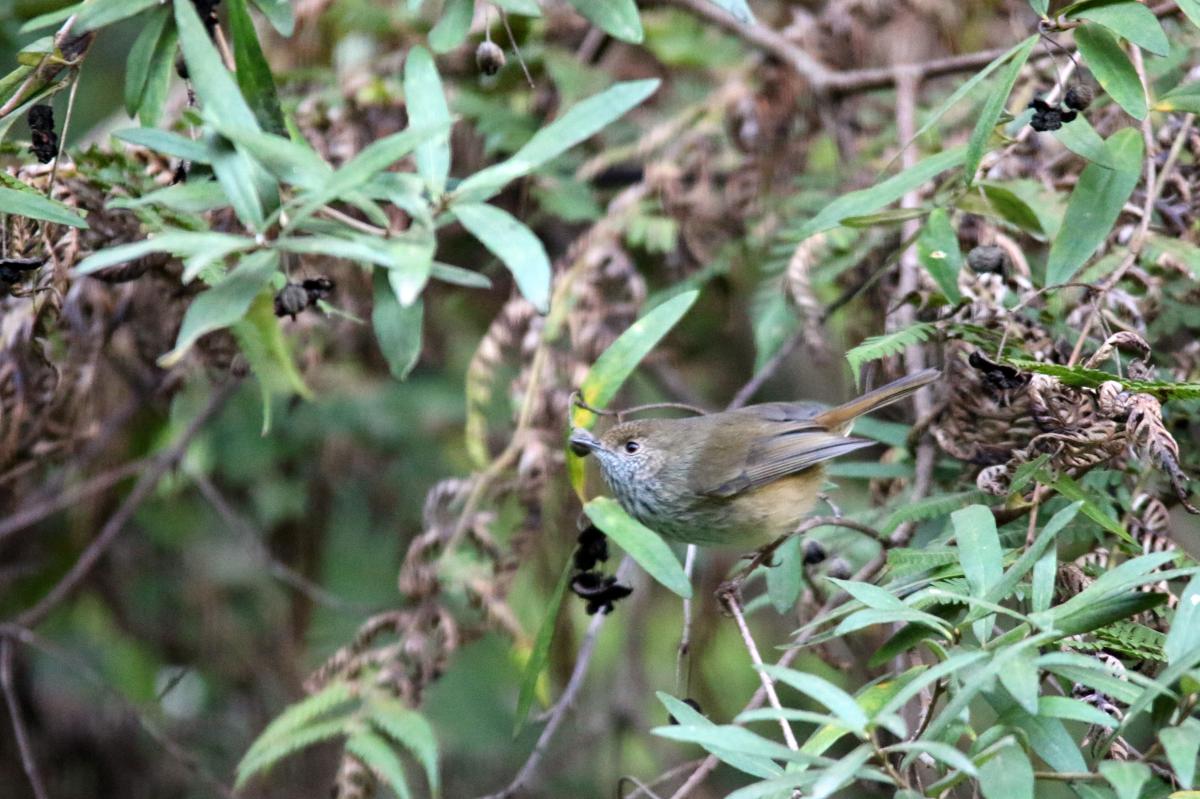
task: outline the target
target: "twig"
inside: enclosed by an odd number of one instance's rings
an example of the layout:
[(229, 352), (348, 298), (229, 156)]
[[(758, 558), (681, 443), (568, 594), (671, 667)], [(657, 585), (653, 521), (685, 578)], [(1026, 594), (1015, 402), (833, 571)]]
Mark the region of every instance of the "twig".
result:
[(208, 477), (201, 474), (192, 474), (191, 478), (204, 498), (231, 528), (235, 529), (251, 544), (268, 567), (272, 576), (301, 593), (316, 604), (358, 615), (365, 613), (375, 614), (379, 609), (368, 605), (348, 601), (330, 592), (277, 559), (263, 542), (252, 524), (237, 513)]
[[(690, 665), (690, 644), (692, 620), (692, 598), (683, 598), (682, 613), (683, 619), (681, 633), (676, 656), (675, 683), (675, 690), (677, 695), (685, 695), (688, 689), (684, 679), (685, 664)], [(688, 544), (685, 553), (684, 572), (690, 584), (693, 575), (697, 551), (697, 546), (693, 544)]]
[(746, 623), (736, 588), (722, 592), (720, 598), (735, 620), (752, 663), (758, 674), (767, 699), (772, 708), (780, 713), (779, 721), (786, 744), (791, 751), (799, 751), (799, 745), (787, 719), (783, 714), (784, 709), (779, 699), (772, 679), (766, 671), (754, 639)]
[(743, 407), (761, 388), (766, 381), (771, 378), (780, 367), (805, 339), (808, 332), (803, 327), (792, 335), (787, 341), (737, 393), (725, 410), (733, 410)]
[(74, 68), (74, 79), (68, 97), (68, 102), (52, 167), (46, 189), (46, 197), (51, 197), (58, 170), (60, 158), (65, 149), (70, 123), (72, 119), (79, 82), (79, 70)]
[(152, 459), (121, 505), (108, 520), (96, 538), (91, 542), (68, 572), (34, 605), (19, 614), (13, 621), (20, 627), (34, 627), (75, 590), (96, 565), (139, 507), (148, 497), (165, 474), (181, 459), (192, 440), (204, 426), (224, 405), (240, 381), (230, 381), (214, 391), (207, 404), (173, 444), (165, 451)]
[[(479, 799), (512, 799), (534, 774), (545, 755), (553, 738), (582, 686), (594, 652), (600, 630), (606, 618), (605, 614), (597, 613), (589, 624), (577, 656), (575, 665), (561, 696), (549, 714), (547, 722), (527, 759), (512, 781), (503, 790)], [(633, 563), (632, 558), (626, 554), (615, 572), (618, 579), (627, 575)]]
[(55, 493), (37, 504), (20, 510), (0, 521), (0, 542), (11, 535), (79, 502), (105, 491), (146, 467), (147, 459), (140, 459), (119, 466), (90, 479), (76, 487)]
[(0, 682), (10, 715), (23, 769), (29, 782), (35, 799), (48, 799), (29, 740), (26, 727), (20, 707), (20, 701), (13, 682), (13, 660), (14, 656), (12, 642), (7, 636), (0, 640)]
[[(716, 756), (708, 755), (684, 784), (671, 795), (670, 799), (683, 799), (702, 783), (720, 762)], [(786, 667), (798, 656), (802, 649), (816, 633), (819, 625), (814, 623), (798, 635), (776, 663), (781, 666)], [(855, 581), (869, 581), (882, 569), (886, 562), (886, 554), (882, 550), (850, 578)], [(850, 599), (849, 595), (841, 591), (829, 596), (814, 616), (814, 622), (824, 618)], [(760, 707), (766, 698), (766, 690), (761, 686), (742, 709), (743, 713)]]
[[(618, 793), (621, 799), (636, 799), (640, 796), (654, 796), (650, 789), (661, 783), (672, 779), (682, 773), (699, 765), (702, 759), (694, 759), (680, 764), (659, 775), (647, 784), (629, 777), (623, 777), (618, 782)], [(620, 795), (625, 780), (635, 781), (636, 789), (633, 793), (626, 795)]]
[[(25, 100), (25, 94), (33, 85), (36, 81), (43, 77), (45, 71), (46, 84), (53, 80), (62, 69), (72, 66), (76, 59), (71, 63), (60, 62), (57, 58), (51, 60), (52, 55), (61, 50), (62, 45), (70, 35), (78, 16), (74, 14), (67, 19), (54, 37), (53, 44), (50, 52), (43, 55), (35, 67), (9, 99), (0, 108), (0, 117), (4, 117), (20, 106)], [(51, 69), (44, 70), (49, 62)], [(92, 34), (83, 34), (88, 37)]]
[(196, 756), (186, 750), (164, 732), (140, 709), (90, 665), (73, 653), (40, 636), (32, 630), (14, 624), (0, 623), (0, 638), (5, 642), (16, 641), (39, 651), (77, 673), (89, 682), (114, 696), (138, 722), (144, 731), (173, 759), (190, 772), (196, 775), (219, 795), (227, 799), (237, 799), (232, 789), (211, 773)]

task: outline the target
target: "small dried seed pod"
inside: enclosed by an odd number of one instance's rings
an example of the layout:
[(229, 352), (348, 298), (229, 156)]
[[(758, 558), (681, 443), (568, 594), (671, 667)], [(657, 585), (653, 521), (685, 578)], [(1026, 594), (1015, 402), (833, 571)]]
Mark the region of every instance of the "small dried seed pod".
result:
[(1094, 98), (1094, 93), (1092, 89), (1089, 85), (1080, 83), (1071, 85), (1067, 90), (1064, 97), (1064, 103), (1066, 107), (1078, 111), (1083, 111), (1088, 107)]
[(849, 579), (852, 575), (851, 566), (846, 560), (840, 557), (836, 557), (830, 561), (826, 571), (826, 576), (836, 579)]
[(803, 545), (803, 563), (806, 565), (814, 565), (820, 563), (826, 559), (827, 555), (825, 548), (818, 542), (814, 540), (806, 540)]
[(978, 274), (989, 273), (1004, 274), (1008, 268), (1008, 256), (1001, 247), (993, 245), (982, 245), (974, 248), (968, 253), (967, 262), (970, 269)]
[(274, 301), (274, 312), (277, 317), (289, 316), (294, 319), (297, 314), (305, 310), (309, 305), (309, 293), (303, 286), (293, 283), (289, 283), (276, 294)]
[(496, 74), (506, 64), (506, 58), (502, 49), (492, 41), (482, 41), (477, 48), (475, 56), (478, 68), (484, 75), (491, 76)]

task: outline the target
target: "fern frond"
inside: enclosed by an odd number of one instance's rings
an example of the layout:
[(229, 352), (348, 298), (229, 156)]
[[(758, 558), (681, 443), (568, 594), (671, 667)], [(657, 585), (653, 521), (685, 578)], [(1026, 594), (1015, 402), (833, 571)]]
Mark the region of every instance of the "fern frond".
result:
[(1080, 366), (1068, 366), (1021, 359), (1011, 359), (1007, 361), (1016, 368), (1054, 377), (1065, 385), (1082, 388), (1095, 388), (1108, 381), (1119, 381), (1125, 389), (1132, 392), (1149, 394), (1162, 401), (1173, 400), (1186, 400), (1200, 398), (1200, 383), (1178, 383), (1163, 381), (1147, 381), (1122, 378), (1104, 371)]
[(433, 795), (438, 795), (440, 788), (438, 765), (438, 748), (436, 736), (431, 726), (422, 715), (390, 697), (378, 697), (370, 699), (365, 709), (369, 720), (381, 731), (398, 743), (408, 748), (423, 765)]
[(354, 687), (344, 681), (333, 681), (319, 691), (288, 707), (266, 727), (246, 752), (239, 767), (239, 772), (249, 763), (258, 759), (261, 753), (283, 741), (289, 740), (300, 731), (309, 726), (311, 722), (340, 708), (357, 698)]
[(902, 524), (911, 521), (920, 521), (946, 515), (969, 504), (986, 502), (988, 498), (982, 491), (972, 490), (964, 492), (935, 496), (903, 505), (892, 513), (881, 528), (881, 533), (890, 533)]
[(345, 734), (353, 722), (353, 714), (348, 714), (306, 726), (283, 735), (264, 740), (260, 737), (237, 766), (236, 773), (235, 789), (239, 789), (253, 776), (270, 768), (285, 757), (311, 745)]
[(863, 342), (846, 353), (846, 357), (857, 384), (861, 365), (866, 363), (896, 354), (911, 345), (925, 341), (937, 330), (933, 323), (917, 323), (892, 333), (867, 338)]
[(387, 740), (374, 732), (365, 729), (350, 735), (345, 744), (346, 750), (355, 756), (391, 788), (399, 799), (410, 799), (411, 795), (402, 762)]

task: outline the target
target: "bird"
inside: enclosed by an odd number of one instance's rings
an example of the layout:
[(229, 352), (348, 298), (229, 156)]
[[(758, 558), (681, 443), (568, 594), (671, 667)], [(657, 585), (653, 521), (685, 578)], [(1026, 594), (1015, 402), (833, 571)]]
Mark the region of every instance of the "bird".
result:
[(876, 443), (849, 435), (855, 418), (903, 399), (940, 378), (940, 371), (931, 368), (903, 377), (829, 410), (810, 402), (772, 402), (687, 418), (634, 420), (619, 423), (598, 436), (576, 426), (569, 435), (569, 447), (577, 455), (597, 458), (603, 478), (617, 501), (628, 514), (669, 541), (711, 547), (740, 547), (747, 550), (768, 545), (793, 531), (816, 504), (823, 486), (824, 462)]

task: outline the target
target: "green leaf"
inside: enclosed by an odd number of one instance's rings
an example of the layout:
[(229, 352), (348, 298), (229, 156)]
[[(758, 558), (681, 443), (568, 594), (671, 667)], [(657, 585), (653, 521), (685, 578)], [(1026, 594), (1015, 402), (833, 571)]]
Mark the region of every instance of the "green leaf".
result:
[(889, 591), (871, 583), (826, 577), (827, 580), (833, 583), (867, 607), (879, 610), (908, 610), (910, 607)]
[[(76, 266), (75, 273), (82, 275), (90, 274), (104, 268), (136, 259), (153, 252), (169, 252), (178, 257), (186, 258), (203, 254), (208, 255), (210, 263), (234, 252), (255, 247), (255, 241), (247, 237), (215, 232), (167, 231), (137, 242), (133, 242), (101, 250), (86, 258)], [(193, 276), (185, 276), (185, 283)]]
[(35, 193), (0, 187), (0, 207), (6, 213), (68, 226), (84, 229), (89, 227), (86, 221), (72, 208), (59, 201), (47, 198)]
[(98, 29), (133, 16), (158, 5), (160, 0), (94, 0), (82, 6), (72, 30), (77, 34)]
[(275, 243), (276, 248), (284, 251), (306, 254), (316, 254), (386, 267), (392, 287), (401, 305), (410, 306), (419, 296), (431, 272), (434, 243), (433, 238), (418, 228), (412, 228), (404, 233), (390, 238), (379, 238), (363, 234), (354, 233), (346, 237), (330, 235), (280, 238)]
[(656, 735), (673, 740), (694, 743), (711, 750), (715, 748), (752, 756), (796, 762), (812, 762), (820, 759), (793, 751), (784, 746), (741, 727), (730, 725), (710, 725), (694, 726), (681, 724), (654, 728), (651, 732)]
[(259, 251), (243, 257), (240, 264), (211, 288), (194, 298), (187, 309), (174, 348), (157, 361), (162, 368), (169, 368), (179, 362), (196, 340), (207, 333), (230, 326), (245, 316), (254, 300), (278, 269), (279, 259), (278, 253), (271, 251)]
[(221, 134), (235, 143), (253, 157), (271, 174), (280, 181), (312, 191), (321, 190), (333, 174), (333, 170), (306, 142), (294, 141), (285, 137), (257, 130), (235, 128), (218, 123), (217, 127)]
[(548, 603), (540, 626), (522, 676), (514, 723), (513, 733), (514, 739), (523, 727), (533, 703), (538, 683), (548, 661), (549, 653), (559, 609), (573, 570), (573, 561), (568, 559)]
[(356, 756), (392, 790), (399, 799), (410, 799), (411, 795), (407, 783), (403, 765), (399, 757), (384, 738), (369, 730), (360, 730), (349, 736), (345, 743), (346, 751)]
[(783, 614), (791, 610), (799, 599), (805, 583), (805, 575), (803, 563), (803, 546), (799, 536), (792, 536), (776, 550), (775, 557), (777, 565), (766, 570), (767, 593), (772, 605), (778, 613)]
[(824, 208), (815, 216), (804, 224), (795, 235), (796, 241), (802, 241), (816, 234), (837, 227), (842, 220), (848, 217), (865, 215), (885, 207), (944, 171), (962, 165), (966, 152), (965, 147), (956, 147), (926, 158), (908, 169), (869, 188), (842, 195)]
[(260, 231), (265, 225), (265, 207), (257, 187), (257, 166), (247, 155), (228, 140), (214, 135), (209, 138), (209, 160), (215, 175), (239, 220), (251, 230)]
[(619, 83), (573, 106), (553, 122), (539, 130), (531, 139), (507, 160), (479, 171), (464, 180), (455, 191), (455, 197), (475, 201), (482, 201), (493, 195), (509, 182), (527, 174), (579, 143), (587, 139), (641, 103), (657, 90), (660, 84), (658, 78)]
[(257, 119), (243, 98), (236, 82), (226, 69), (192, 3), (174, 3), (176, 27), (179, 33), (180, 43), (191, 81), (206, 113), (225, 124), (250, 129), (258, 129)]
[[(404, 78), (405, 99), (411, 125), (418, 127), (449, 126), (451, 118), (442, 86), (433, 57), (423, 47), (415, 46), (409, 52), (405, 63)], [(451, 156), (448, 127), (446, 132), (423, 142), (416, 149), (415, 158), (418, 172), (426, 182), (433, 196), (441, 195), (444, 190), (449, 172)], [(469, 21), (473, 0), (465, 0)]]
[(1049, 0), (1028, 0), (1031, 7), (1039, 16), (1039, 17), (1046, 18), (1048, 12)]
[(1022, 748), (1014, 742), (1002, 748), (979, 768), (979, 787), (985, 799), (1034, 799), (1034, 778), (1033, 769), (1028, 757)]
[(1169, 663), (1175, 664), (1187, 657), (1200, 646), (1200, 575), (1194, 576), (1180, 596), (1177, 608), (1165, 641), (1164, 647)]
[(1138, 799), (1144, 786), (1151, 778), (1151, 771), (1147, 764), (1139, 762), (1106, 760), (1097, 765), (1100, 773), (1116, 791), (1117, 799)]
[(644, 35), (635, 0), (567, 0), (580, 14), (605, 32), (622, 41), (638, 44), (643, 41)]
[[(590, 406), (603, 409), (616, 394), (637, 366), (684, 316), (700, 295), (697, 289), (676, 295), (651, 309), (624, 331), (596, 360), (581, 383), (579, 389), (583, 401)], [(594, 415), (585, 409), (575, 408), (571, 424), (582, 427), (590, 427), (594, 422)]]
[(1091, 584), (1065, 602), (1051, 609), (1050, 613), (1054, 619), (1062, 619), (1078, 610), (1094, 605), (1101, 600), (1153, 580), (1145, 580), (1146, 576), (1176, 557), (1176, 553), (1169, 551), (1138, 556), (1122, 562), (1099, 575)]
[(263, 403), (263, 436), (267, 435), (270, 429), (272, 400), (277, 395), (298, 395), (310, 400), (313, 396), (297, 369), (282, 330), (280, 320), (274, 313), (273, 291), (268, 288), (258, 294), (245, 317), (232, 326), (232, 331), (242, 352), (259, 384)]
[(846, 358), (857, 385), (861, 367), (865, 363), (884, 358), (902, 351), (909, 346), (927, 340), (936, 330), (936, 326), (931, 323), (919, 322), (892, 333), (867, 338), (863, 342), (846, 353)]
[(457, 203), (452, 206), (452, 212), (465, 228), (502, 261), (512, 274), (520, 292), (539, 312), (544, 313), (549, 309), (551, 270), (549, 258), (541, 241), (531, 230), (506, 211), (491, 205), (479, 203)]
[(1168, 56), (1170, 48), (1165, 32), (1154, 13), (1145, 5), (1135, 0), (1090, 0), (1072, 5), (1065, 16), (1070, 19), (1086, 19), (1100, 24), (1117, 36), (1124, 38), (1145, 50), (1159, 56)]
[(17, 30), (19, 34), (27, 34), (47, 27), (59, 25), (71, 16), (80, 12), (84, 4), (83, 0), (31, 18), (23, 23)]
[(291, 4), (291, 0), (253, 0), (254, 4), (280, 34), (286, 37), (290, 37), (294, 29), (294, 15)]
[(989, 509), (981, 505), (972, 505), (950, 514), (959, 550), (959, 558), (973, 596), (985, 597), (992, 586), (999, 582), (1003, 573), (1003, 556), (993, 515)]
[(1115, 728), (1119, 722), (1111, 716), (1091, 704), (1071, 697), (1050, 695), (1038, 697), (1037, 715), (1045, 717), (1078, 721), (1111, 729)]
[(304, 205), (292, 215), (287, 228), (293, 228), (301, 221), (328, 203), (341, 197), (356, 192), (374, 176), (391, 166), (424, 142), (446, 131), (445, 124), (430, 128), (419, 128), (411, 126), (405, 130), (371, 143), (329, 177), (319, 190), (303, 195)]
[(374, 303), (372, 311), (372, 325), (382, 352), (388, 363), (392, 376), (399, 380), (404, 380), (416, 364), (421, 352), (423, 317), (424, 305), (419, 301), (405, 307), (399, 302), (389, 279), (389, 270), (375, 269), (374, 274)]
[(281, 759), (302, 749), (323, 741), (346, 734), (352, 725), (352, 716), (347, 715), (312, 724), (298, 730), (289, 736), (270, 739), (262, 746), (247, 753), (238, 766), (235, 789), (241, 788), (253, 776), (268, 769)]
[(930, 215), (915, 245), (919, 262), (926, 269), (950, 302), (956, 304), (962, 299), (957, 286), (957, 276), (962, 266), (963, 260), (956, 231), (951, 223), (948, 212), (943, 208), (937, 208)]
[[(660, 304), (646, 313), (626, 330), (604, 351), (590, 368), (579, 387), (580, 396), (587, 405), (601, 409), (613, 398), (636, 367), (689, 310), (699, 295), (698, 289), (682, 293)], [(568, 449), (567, 466), (571, 483), (582, 499), (585, 473), (583, 460)], [(590, 429), (595, 422), (595, 415), (585, 409), (577, 407), (571, 410), (571, 425)]]
[(881, 533), (890, 533), (906, 522), (924, 520), (948, 515), (953, 511), (972, 503), (985, 501), (988, 497), (980, 491), (969, 491), (956, 493), (936, 495), (914, 502), (903, 505), (893, 512), (880, 529)]
[(873, 714), (874, 718), (897, 712), (910, 700), (926, 688), (942, 679), (977, 663), (987, 657), (987, 653), (975, 649), (975, 651), (957, 651), (945, 660), (925, 670), (906, 683)]
[(1140, 178), (1143, 147), (1140, 131), (1127, 127), (1112, 135), (1105, 144), (1117, 168), (1112, 170), (1092, 162), (1083, 170), (1069, 200), (1062, 227), (1051, 246), (1046, 269), (1046, 286), (1067, 282), (1103, 243)]
[(848, 729), (860, 735), (865, 735), (865, 728), (868, 722), (867, 714), (853, 697), (834, 684), (814, 674), (774, 665), (767, 664), (760, 667), (768, 676), (793, 688), (826, 707)]
[(541, 16), (541, 10), (536, 1), (537, 0), (491, 0), (492, 4), (508, 13), (526, 16), (537, 17)]
[(1087, 495), (1083, 488), (1072, 478), (1065, 474), (1061, 474), (1052, 481), (1042, 479), (1058, 493), (1065, 498), (1074, 502), (1082, 502), (1081, 509), (1082, 513), (1106, 530), (1116, 535), (1128, 543), (1137, 545), (1121, 523), (1112, 517)]
[(183, 213), (201, 213), (227, 206), (228, 202), (219, 184), (212, 181), (196, 181), (173, 185), (158, 189), (136, 198), (117, 198), (106, 203), (109, 209), (127, 208), (127, 209), (159, 206)]
[(430, 32), (428, 38), (429, 43), (435, 52), (443, 53), (458, 47), (465, 39), (469, 31), (474, 11), (475, 0), (446, 0), (441, 12), (440, 19)]
[[(743, 754), (715, 746), (701, 744), (708, 751), (729, 765), (753, 776), (769, 779), (779, 775), (781, 771), (780, 767), (767, 757)], [(655, 694), (678, 724), (691, 727), (718, 726), (683, 701), (660, 691)]]
[(843, 757), (836, 763), (824, 770), (820, 777), (814, 783), (808, 796), (812, 799), (825, 799), (835, 793), (852, 780), (874, 754), (872, 747), (867, 744), (862, 744)]
[(1184, 112), (1193, 113), (1200, 112), (1200, 82), (1192, 82), (1182, 84), (1174, 88), (1161, 97), (1154, 105), (1154, 110), (1161, 112)]
[(990, 138), (1018, 77), (1038, 39), (1037, 35), (1027, 38), (1017, 50), (1007, 68), (1001, 75), (1000, 81), (993, 89), (983, 107), (969, 141), (964, 159), (964, 176), (968, 186), (972, 184)]
[(692, 588), (686, 574), (668, 545), (653, 531), (628, 516), (616, 501), (608, 497), (597, 497), (588, 502), (583, 508), (590, 520), (640, 564), (654, 579), (673, 592), (686, 599), (692, 597)]
[(1052, 132), (1053, 136), (1064, 146), (1076, 154), (1096, 164), (1111, 169), (1119, 168), (1105, 144), (1104, 140), (1095, 130), (1085, 116), (1081, 114), (1075, 120)]
[(1024, 650), (1020, 655), (1010, 660), (1005, 669), (1001, 670), (998, 675), (1001, 683), (1016, 702), (1031, 715), (1038, 714), (1039, 672), (1035, 663), (1038, 652), (1031, 650)]
[(264, 55), (245, 0), (228, 0), (228, 17), (234, 53), (237, 83), (263, 130), (284, 136), (286, 130), (273, 75)]
[[(338, 680), (330, 683), (317, 692), (288, 707), (266, 727), (249, 748), (237, 767), (237, 782), (238, 788), (251, 776), (259, 770), (266, 768), (285, 754), (279, 754), (269, 758), (265, 757), (282, 742), (296, 739), (298, 733), (307, 728), (322, 727), (321, 718), (329, 716), (337, 711), (344, 714), (345, 706), (356, 699), (356, 692), (348, 683)], [(332, 720), (334, 727), (327, 737), (338, 734), (347, 717), (343, 716)], [(326, 718), (327, 725), (331, 722)]]
[(1138, 120), (1144, 119), (1147, 112), (1145, 91), (1134, 67), (1116, 39), (1105, 28), (1093, 23), (1087, 23), (1075, 30), (1075, 42), (1087, 65), (1103, 88), (1125, 111)]
[(116, 131), (113, 135), (117, 138), (135, 145), (146, 147), (166, 155), (202, 164), (209, 164), (210, 151), (203, 143), (166, 131), (148, 127), (141, 128), (130, 128)]
[(124, 90), (124, 103), (127, 114), (132, 118), (137, 115), (147, 83), (155, 50), (171, 16), (170, 7), (161, 7), (149, 15), (130, 51), (126, 63)]
[(371, 723), (397, 743), (407, 748), (423, 766), (432, 794), (436, 797), (440, 792), (440, 780), (438, 770), (438, 745), (433, 729), (423, 715), (390, 697), (373, 696), (366, 708)]
[(1158, 731), (1158, 736), (1171, 767), (1183, 788), (1190, 789), (1194, 787), (1197, 755), (1200, 750), (1200, 722), (1193, 718), (1188, 718), (1180, 726), (1163, 728)]
[(1200, 0), (1178, 0), (1177, 5), (1194, 26), (1200, 27)]
[(1054, 588), (1057, 575), (1057, 555), (1056, 548), (1050, 546), (1046, 551), (1037, 561), (1033, 568), (1031, 596), (1031, 611), (1036, 612), (1044, 612), (1048, 610), (1053, 600)]
[(461, 267), (434, 261), (431, 267), (431, 278), (444, 282), (469, 288), (491, 289), (492, 281), (484, 275)]
[(954, 747), (946, 744), (932, 741), (914, 741), (897, 743), (887, 747), (886, 751), (915, 752), (926, 754), (969, 776), (977, 776), (978, 771), (974, 762), (963, 753)]
[(155, 45), (137, 115), (139, 122), (144, 126), (153, 127), (157, 125), (163, 113), (172, 82), (176, 74), (175, 68), (178, 39), (178, 34), (173, 23), (169, 23), (163, 34), (159, 37)]

